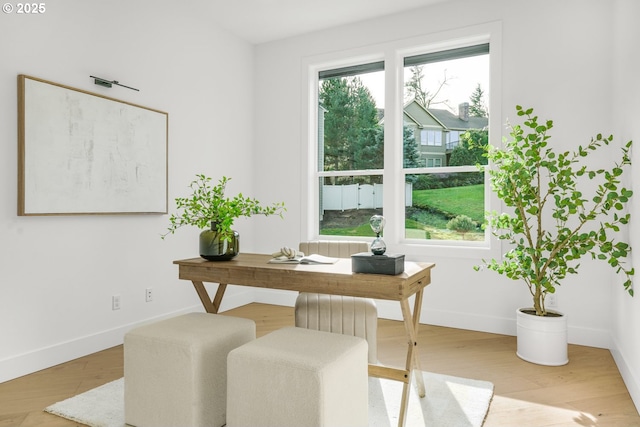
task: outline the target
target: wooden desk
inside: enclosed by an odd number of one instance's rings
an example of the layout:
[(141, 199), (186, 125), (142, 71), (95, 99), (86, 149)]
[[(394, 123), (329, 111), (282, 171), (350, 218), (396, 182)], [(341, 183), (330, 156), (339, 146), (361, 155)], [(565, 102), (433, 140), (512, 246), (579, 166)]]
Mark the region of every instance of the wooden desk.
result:
[[(179, 266), (179, 279), (191, 280), (207, 313), (217, 313), (228, 284), (305, 292), (361, 297), (398, 301), (401, 307), (407, 338), (407, 355), (405, 369), (400, 369), (376, 365), (369, 365), (369, 375), (404, 382), (399, 421), (399, 427), (404, 425), (413, 369), (421, 371), (417, 355), (417, 335), (424, 288), (431, 282), (430, 273), (435, 264), (425, 263), (405, 262), (405, 272), (397, 276), (351, 273), (351, 259), (339, 259), (338, 263), (327, 265), (280, 264), (269, 264), (270, 255), (242, 253), (230, 261), (212, 262), (199, 258), (173, 261)], [(215, 296), (211, 299), (203, 282), (219, 283)], [(417, 386), (420, 397), (424, 397), (425, 393), (422, 375), (416, 375)], [(414, 308), (412, 313), (408, 299), (415, 294)]]

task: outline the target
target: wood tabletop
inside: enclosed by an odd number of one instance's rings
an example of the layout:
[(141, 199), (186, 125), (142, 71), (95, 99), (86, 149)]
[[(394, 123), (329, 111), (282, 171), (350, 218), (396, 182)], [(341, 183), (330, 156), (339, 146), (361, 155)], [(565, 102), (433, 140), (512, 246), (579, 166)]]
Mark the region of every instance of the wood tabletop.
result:
[(201, 258), (194, 258), (174, 261), (179, 267), (179, 278), (187, 280), (268, 288), (340, 295), (366, 297), (390, 300), (401, 300), (409, 297), (430, 283), (430, 273), (435, 264), (419, 262), (405, 262), (405, 272), (396, 276), (389, 275), (353, 273), (351, 269), (351, 258), (339, 258), (335, 264), (273, 264), (268, 262), (272, 256), (265, 254), (242, 253), (228, 261), (208, 261)]

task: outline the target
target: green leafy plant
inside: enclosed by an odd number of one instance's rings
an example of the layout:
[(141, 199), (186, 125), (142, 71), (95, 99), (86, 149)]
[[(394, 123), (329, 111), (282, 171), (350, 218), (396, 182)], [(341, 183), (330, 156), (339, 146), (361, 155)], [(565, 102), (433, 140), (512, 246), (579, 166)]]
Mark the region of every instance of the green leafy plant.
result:
[[(492, 259), (475, 268), (485, 267), (511, 279), (525, 281), (532, 296), (536, 315), (545, 316), (547, 312), (544, 304), (546, 295), (554, 292), (568, 274), (576, 274), (582, 257), (589, 253), (593, 259), (605, 261), (620, 274), (625, 276), (624, 287), (633, 297), (632, 278), (634, 270), (625, 266), (625, 259), (631, 251), (630, 245), (618, 239), (615, 234), (630, 220), (630, 214), (625, 212), (625, 207), (633, 193), (620, 182), (624, 167), (631, 164), (629, 154), (632, 144), (631, 140), (623, 147), (621, 159), (612, 168), (591, 170), (579, 162), (613, 141), (613, 136), (605, 137), (599, 134), (585, 146), (579, 146), (577, 151), (557, 152), (548, 146), (553, 121), (540, 122), (532, 110), (516, 106), (517, 115), (524, 118), (523, 125), (510, 126), (511, 139), (504, 142), (503, 148), (488, 146), (485, 154), (493, 165), (488, 171), (492, 189), (513, 213), (488, 212), (486, 218), (486, 224), (495, 236), (510, 243), (512, 248), (500, 260)], [(578, 189), (585, 184), (586, 190)]]
[(459, 215), (447, 222), (447, 228), (461, 234), (464, 239), (465, 234), (476, 229), (477, 225), (475, 221), (474, 221), (469, 217), (465, 215)]
[(286, 209), (283, 202), (275, 203), (264, 207), (257, 199), (243, 196), (241, 192), (234, 197), (226, 197), (225, 192), (227, 184), (231, 178), (223, 176), (216, 185), (211, 185), (212, 178), (199, 173), (189, 186), (193, 193), (185, 198), (180, 197), (175, 199), (176, 205), (179, 212), (170, 216), (168, 232), (160, 236), (164, 239), (168, 234), (172, 234), (179, 228), (186, 225), (196, 226), (201, 229), (210, 228), (213, 222), (222, 240), (227, 241), (231, 240), (233, 233), (231, 228), (236, 218), (257, 215), (277, 215), (283, 218), (283, 213)]

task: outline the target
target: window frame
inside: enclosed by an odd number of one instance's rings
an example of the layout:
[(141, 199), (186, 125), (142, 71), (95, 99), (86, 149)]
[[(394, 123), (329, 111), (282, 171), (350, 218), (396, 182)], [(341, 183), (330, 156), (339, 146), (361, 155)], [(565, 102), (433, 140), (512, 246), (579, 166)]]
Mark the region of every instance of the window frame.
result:
[[(418, 37), (314, 56), (303, 59), (302, 68), (302, 112), (302, 146), (301, 153), (302, 177), (301, 240), (345, 240), (347, 237), (323, 235), (319, 234), (319, 178), (334, 173), (318, 171), (318, 143), (317, 139), (319, 75), (321, 71), (380, 61), (384, 61), (385, 77), (385, 89), (384, 170), (366, 170), (367, 175), (382, 173), (385, 191), (383, 197), (384, 215), (387, 221), (383, 237), (390, 253), (403, 253), (410, 257), (422, 258), (426, 256), (477, 257), (494, 257), (500, 254), (500, 242), (488, 233), (484, 242), (409, 239), (404, 237), (404, 189), (405, 175), (417, 173), (433, 173), (432, 168), (404, 169), (402, 161), (403, 156), (401, 139), (403, 122), (404, 72), (404, 57), (485, 43), (489, 43), (491, 47), (489, 65), (490, 70), (489, 129), (489, 144), (501, 145), (502, 132), (501, 127), (502, 118), (500, 102), (501, 22), (494, 22), (485, 24), (426, 35)], [(485, 173), (485, 205), (488, 210), (499, 210), (500, 202), (490, 189), (488, 177)], [(370, 237), (348, 237), (351, 240), (371, 241)], [(449, 167), (439, 167), (438, 172), (447, 172)], [(340, 175), (354, 175), (354, 171), (346, 171)], [(468, 166), (469, 171), (478, 171), (474, 166)], [(461, 172), (460, 167), (455, 167), (455, 172)]]

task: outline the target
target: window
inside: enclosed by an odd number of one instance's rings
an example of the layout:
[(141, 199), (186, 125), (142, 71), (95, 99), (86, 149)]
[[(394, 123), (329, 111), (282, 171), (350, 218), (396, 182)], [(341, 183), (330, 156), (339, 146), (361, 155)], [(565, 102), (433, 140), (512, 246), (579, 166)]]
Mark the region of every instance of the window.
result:
[(384, 123), (377, 107), (381, 101), (376, 99), (375, 86), (384, 87), (384, 62), (376, 62), (318, 72), (318, 109), (321, 113), (318, 118), (318, 190), (320, 206), (319, 235), (370, 236), (372, 232), (367, 224), (372, 214), (383, 214), (382, 206), (384, 155)]
[(451, 130), (445, 133), (445, 135), (447, 148), (448, 150), (452, 150), (459, 145), (461, 134), (464, 135), (464, 132), (463, 132), (456, 130)]
[[(439, 130), (421, 129), (421, 146), (427, 147), (432, 151), (439, 148), (441, 155), (436, 157), (433, 152), (427, 155), (425, 169), (421, 170), (418, 161), (415, 165), (403, 160), (406, 182), (412, 186), (410, 200), (405, 200), (405, 238), (422, 240), (471, 241), (485, 241), (486, 237), (482, 226), (485, 209), (484, 173), (476, 169), (476, 163), (487, 163), (482, 156), (482, 149), (473, 147), (488, 143), (488, 124), (487, 97), (489, 58), (489, 44), (480, 44), (430, 53), (409, 56), (404, 58), (405, 113), (419, 126), (440, 126)], [(441, 143), (445, 133), (445, 145)]]
[(442, 130), (421, 130), (421, 145), (432, 146), (442, 146)]
[(426, 161), (426, 166), (429, 167), (441, 167), (442, 165), (442, 159), (440, 158), (427, 158)]
[[(333, 57), (324, 54), (316, 63), (311, 57), (308, 62), (313, 90), (307, 93), (310, 104), (308, 133), (309, 137), (307, 192), (303, 195), (309, 208), (303, 225), (307, 231), (306, 238), (346, 238), (369, 241), (373, 235), (368, 223), (371, 214), (382, 214), (388, 219), (383, 236), (389, 249), (403, 253), (433, 253), (430, 248), (440, 248), (437, 253), (464, 248), (495, 249), (480, 226), (492, 196), (486, 187), (484, 172), (475, 165), (484, 159), (478, 146), (489, 142), (489, 107), (494, 108), (500, 118), (499, 104), (491, 103), (489, 88), (489, 67), (491, 62), (499, 60), (499, 24), (484, 24), (485, 34), (452, 37), (453, 42), (429, 40), (421, 43), (398, 42), (362, 49), (352, 56), (346, 50)], [(471, 32), (473, 28), (466, 28), (460, 33)]]

